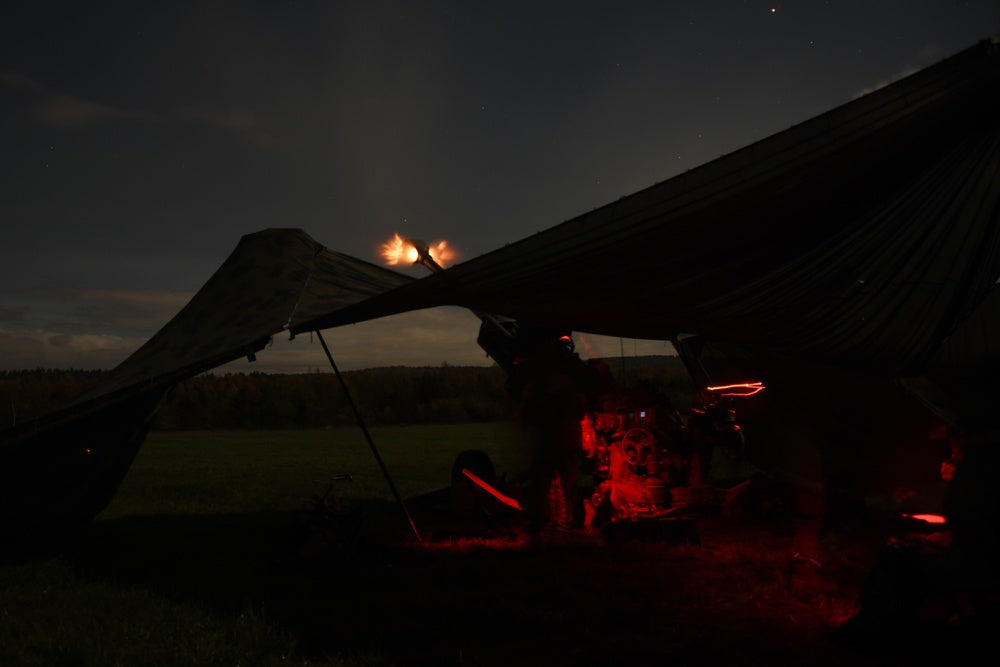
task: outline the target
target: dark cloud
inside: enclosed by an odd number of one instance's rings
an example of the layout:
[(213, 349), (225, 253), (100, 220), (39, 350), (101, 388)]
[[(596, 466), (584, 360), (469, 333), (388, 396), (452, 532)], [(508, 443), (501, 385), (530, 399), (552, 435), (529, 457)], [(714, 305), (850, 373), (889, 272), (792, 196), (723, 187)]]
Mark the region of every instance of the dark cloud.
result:
[(74, 128), (82, 128), (96, 123), (120, 120), (132, 120), (149, 119), (145, 115), (67, 95), (50, 95), (38, 104), (34, 110), (35, 117), (41, 122), (59, 127)]
[(151, 120), (152, 115), (117, 107), (50, 89), (42, 83), (24, 74), (13, 72), (0, 73), (0, 84), (12, 90), (23, 93), (18, 100), (11, 102), (22, 107), (25, 111), (25, 115), (29, 120), (58, 128), (73, 129), (85, 128), (98, 123), (126, 120)]
[(32, 91), (42, 91), (43, 87), (40, 83), (29, 77), (22, 74), (11, 72), (0, 72), (0, 85), (10, 88)]
[(140, 338), (129, 339), (107, 334), (70, 334), (39, 330), (8, 330), (0, 327), (0, 347), (4, 352), (4, 369), (25, 369), (41, 367), (56, 368), (105, 369), (114, 367), (145, 342)]
[(173, 317), (190, 299), (191, 293), (158, 290), (90, 289), (71, 287), (54, 287), (6, 291), (5, 296), (8, 301), (19, 305), (0, 309), (0, 322), (10, 325), (19, 324), (20, 328), (44, 330), (70, 330), (80, 333), (97, 333), (109, 331), (133, 335), (151, 335)]
[(24, 307), (8, 307), (0, 304), (0, 325), (15, 323), (24, 320), (28, 312), (28, 308)]
[(48, 344), (57, 348), (65, 348), (70, 346), (73, 341), (73, 336), (68, 334), (57, 334), (48, 337)]

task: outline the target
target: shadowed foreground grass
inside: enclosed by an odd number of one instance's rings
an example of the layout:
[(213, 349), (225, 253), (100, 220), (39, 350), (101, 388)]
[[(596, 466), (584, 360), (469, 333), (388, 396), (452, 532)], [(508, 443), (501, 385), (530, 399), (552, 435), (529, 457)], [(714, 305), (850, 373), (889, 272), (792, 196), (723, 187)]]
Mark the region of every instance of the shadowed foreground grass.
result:
[[(515, 521), (467, 520), (469, 539), (448, 534), (448, 495), (430, 492), (448, 485), (454, 455), (468, 447), (488, 450), (500, 471), (515, 463), (510, 424), (373, 429), (373, 437), (422, 535), (416, 540), (359, 430), (153, 434), (111, 507), (65, 553), (0, 565), (0, 665), (603, 665), (614, 664), (859, 665), (890, 664), (886, 656), (860, 655), (829, 641), (829, 627), (848, 616), (880, 540), (820, 534), (817, 518), (786, 515), (737, 521), (709, 514), (696, 520), (698, 540), (604, 542), (589, 535), (556, 535), (530, 547), (520, 540)], [(353, 481), (334, 483), (321, 512), (315, 503), (336, 476), (346, 473)]]

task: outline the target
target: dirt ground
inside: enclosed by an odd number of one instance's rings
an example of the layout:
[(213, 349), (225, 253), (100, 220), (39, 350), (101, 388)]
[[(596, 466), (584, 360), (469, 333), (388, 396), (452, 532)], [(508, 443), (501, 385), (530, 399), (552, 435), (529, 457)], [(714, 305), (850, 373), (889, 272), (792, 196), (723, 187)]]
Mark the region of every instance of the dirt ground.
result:
[(299, 625), (305, 645), (321, 650), (331, 639), (330, 628), (337, 628), (360, 645), (378, 647), (398, 665), (860, 665), (914, 664), (935, 655), (953, 660), (974, 650), (944, 627), (848, 642), (836, 630), (855, 610), (860, 589), (885, 547), (890, 526), (876, 516), (863, 524), (824, 530), (819, 516), (726, 516), (712, 509), (690, 511), (678, 520), (616, 526), (597, 535), (579, 531), (548, 532), (537, 539), (525, 537), (515, 517), (473, 518), (462, 524), (446, 512), (447, 495), (411, 503), (411, 516), (422, 529), (421, 541), (401, 530), (395, 542), (360, 547), (371, 552), (346, 568), (360, 585), (357, 612)]
[(252, 605), (294, 639), (303, 656), (320, 661), (335, 656), (355, 656), (359, 664), (411, 666), (474, 665), (747, 665), (790, 666), (927, 664), (932, 655), (960, 663), (974, 651), (962, 636), (943, 628), (913, 628), (873, 643), (845, 643), (835, 636), (835, 629), (854, 612), (859, 592), (886, 543), (888, 526), (877, 519), (842, 530), (822, 530), (819, 517), (784, 513), (734, 517), (712, 509), (687, 513), (681, 520), (620, 527), (600, 535), (577, 531), (550, 532), (528, 540), (516, 514), (455, 518), (447, 491), (408, 502), (408, 511), (421, 536), (418, 541), (399, 506), (359, 507), (334, 514), (319, 512), (303, 516), (189, 517), (151, 521), (107, 522), (75, 553), (81, 573), (156, 588), (224, 610)]

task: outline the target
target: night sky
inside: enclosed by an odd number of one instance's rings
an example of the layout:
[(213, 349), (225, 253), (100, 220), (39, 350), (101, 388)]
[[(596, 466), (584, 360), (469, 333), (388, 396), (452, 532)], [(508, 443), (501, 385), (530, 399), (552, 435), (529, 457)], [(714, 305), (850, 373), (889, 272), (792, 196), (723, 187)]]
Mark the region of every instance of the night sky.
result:
[[(31, 8), (4, 9), (0, 39), (0, 369), (44, 367), (111, 368), (126, 357), (176, 313), (229, 255), (242, 235), (270, 227), (298, 227), (329, 248), (379, 263), (378, 246), (396, 232), (430, 241), (446, 238), (464, 260), (528, 236), (806, 120), (1000, 32), (1000, 3), (943, 1), (663, 2), (148, 2), (24, 3)], [(475, 340), (478, 320), (466, 311), (446, 307), (329, 331), (326, 336), (342, 369), (387, 365), (489, 364)], [(303, 336), (226, 369), (304, 371), (326, 365), (322, 350)], [(582, 336), (577, 347), (586, 356), (671, 351), (667, 345)]]

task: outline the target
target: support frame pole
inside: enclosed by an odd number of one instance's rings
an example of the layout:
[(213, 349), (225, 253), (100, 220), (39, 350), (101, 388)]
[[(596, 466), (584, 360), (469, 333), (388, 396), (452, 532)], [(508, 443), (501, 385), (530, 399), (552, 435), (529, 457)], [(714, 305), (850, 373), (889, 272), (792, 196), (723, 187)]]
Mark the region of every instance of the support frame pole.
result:
[(320, 343), (348, 401), (353, 412), (358, 425), (361, 429), (376, 460), (397, 502), (403, 510), (410, 527), (418, 542), (422, 541), (420, 534), (404, 502), (397, 489), (361, 415), (322, 335), (321, 331), (317, 329), (315, 332)]

